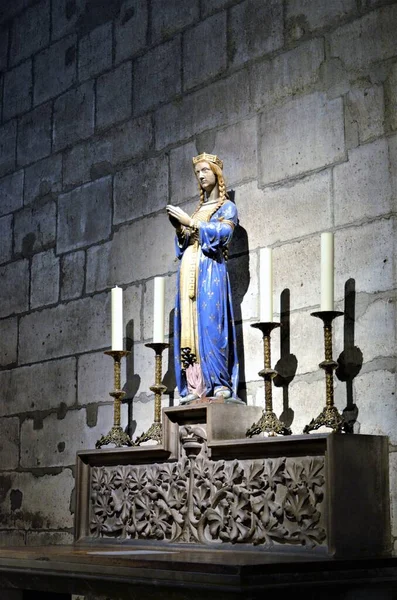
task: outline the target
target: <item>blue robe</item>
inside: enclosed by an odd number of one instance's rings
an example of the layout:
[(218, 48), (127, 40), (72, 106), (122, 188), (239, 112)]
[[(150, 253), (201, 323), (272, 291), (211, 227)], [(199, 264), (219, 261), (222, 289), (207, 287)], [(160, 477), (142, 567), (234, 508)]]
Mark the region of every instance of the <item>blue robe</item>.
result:
[[(233, 398), (236, 398), (239, 372), (236, 338), (229, 278), (223, 251), (230, 243), (234, 228), (238, 222), (236, 205), (227, 199), (220, 208), (213, 214), (208, 222), (200, 222), (196, 298), (198, 339), (200, 356), (199, 360), (206, 387), (206, 396), (213, 395), (215, 387), (223, 386), (231, 390)], [(189, 393), (185, 373), (181, 364), (181, 315), (180, 267), (178, 271), (174, 324), (174, 353), (176, 381), (180, 396), (184, 397)], [(189, 233), (183, 238), (175, 239), (176, 254), (178, 259), (183, 259), (184, 253), (189, 244)]]

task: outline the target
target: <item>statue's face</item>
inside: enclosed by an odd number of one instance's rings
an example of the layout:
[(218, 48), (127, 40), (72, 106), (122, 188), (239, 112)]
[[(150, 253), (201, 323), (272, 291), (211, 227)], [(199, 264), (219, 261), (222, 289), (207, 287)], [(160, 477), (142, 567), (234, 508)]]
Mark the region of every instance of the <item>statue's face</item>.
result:
[(205, 161), (201, 161), (195, 165), (195, 174), (203, 190), (208, 194), (212, 191), (215, 186), (217, 181), (215, 173), (211, 169), (209, 163)]

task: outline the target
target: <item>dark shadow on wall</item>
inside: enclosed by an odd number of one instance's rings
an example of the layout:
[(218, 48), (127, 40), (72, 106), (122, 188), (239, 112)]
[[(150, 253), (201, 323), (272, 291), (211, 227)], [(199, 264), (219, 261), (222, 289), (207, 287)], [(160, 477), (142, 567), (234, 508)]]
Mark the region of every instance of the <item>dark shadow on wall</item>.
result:
[(280, 358), (274, 368), (277, 373), (273, 380), (274, 385), (283, 389), (283, 409), (280, 420), (289, 428), (294, 420), (294, 412), (289, 406), (289, 386), (296, 374), (298, 363), (296, 356), (290, 352), (290, 289), (284, 289), (281, 294), (280, 299)]
[(123, 404), (128, 404), (128, 422), (126, 432), (130, 437), (132, 439), (137, 427), (137, 423), (133, 418), (133, 400), (138, 391), (141, 381), (141, 377), (134, 372), (134, 322), (132, 318), (127, 324), (126, 329), (126, 342), (125, 346), (127, 351), (131, 352), (126, 358), (126, 381), (123, 390), (125, 393), (123, 400)]
[[(228, 263), (228, 270), (232, 293), (232, 301), (234, 313), (234, 320), (236, 324), (237, 350), (239, 365), (239, 381), (237, 393), (239, 397), (242, 401), (247, 402), (244, 345), (244, 336), (242, 324), (242, 313), (241, 306), (245, 295), (248, 289), (250, 281), (249, 254), (248, 237), (247, 232), (239, 223), (234, 232), (230, 247), (230, 259)], [(233, 189), (227, 192), (231, 201), (235, 203), (235, 193)]]
[(174, 309), (172, 309), (169, 314), (169, 348), (164, 351), (163, 358), (163, 365), (167, 359), (167, 369), (163, 377), (162, 382), (167, 388), (163, 395), (169, 395), (169, 401), (168, 406), (170, 407), (174, 406), (174, 402), (176, 383), (174, 364), (174, 335), (173, 337), (174, 329)]
[(342, 351), (337, 360), (338, 366), (335, 372), (337, 378), (341, 381), (346, 383), (346, 406), (343, 411), (343, 415), (347, 432), (353, 433), (356, 428), (358, 414), (359, 410), (354, 401), (353, 394), (353, 381), (360, 371), (363, 363), (363, 354), (359, 347), (355, 345), (354, 341), (355, 333), (355, 307), (356, 301), (355, 280), (351, 278), (345, 282), (344, 307), (344, 346)]

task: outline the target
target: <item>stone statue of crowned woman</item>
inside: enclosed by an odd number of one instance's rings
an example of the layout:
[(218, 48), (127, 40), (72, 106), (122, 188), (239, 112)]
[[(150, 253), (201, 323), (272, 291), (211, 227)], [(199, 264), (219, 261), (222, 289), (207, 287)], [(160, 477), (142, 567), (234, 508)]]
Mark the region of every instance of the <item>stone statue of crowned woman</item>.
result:
[(239, 368), (230, 283), (227, 269), (228, 251), (234, 230), (238, 223), (237, 207), (229, 198), (223, 176), (223, 162), (215, 155), (203, 153), (193, 158), (193, 166), (200, 190), (200, 201), (194, 213), (190, 216), (178, 206), (168, 205), (166, 209), (171, 223), (175, 229), (175, 242), (176, 254), (180, 262), (178, 275), (174, 322), (174, 352), (176, 381), (182, 405), (206, 400), (242, 403), (237, 394)]

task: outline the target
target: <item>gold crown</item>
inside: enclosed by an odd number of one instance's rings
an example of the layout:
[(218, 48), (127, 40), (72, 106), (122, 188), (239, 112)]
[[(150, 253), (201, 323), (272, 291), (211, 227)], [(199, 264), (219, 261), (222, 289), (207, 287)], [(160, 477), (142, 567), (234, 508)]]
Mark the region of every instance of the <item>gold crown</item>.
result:
[(208, 154), (205, 152), (200, 154), (192, 159), (193, 165), (194, 165), (202, 161), (208, 161), (213, 163), (219, 166), (222, 171), (223, 169), (223, 161), (213, 154)]

